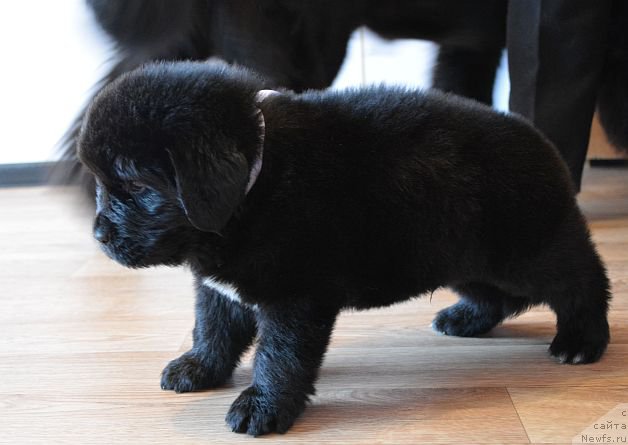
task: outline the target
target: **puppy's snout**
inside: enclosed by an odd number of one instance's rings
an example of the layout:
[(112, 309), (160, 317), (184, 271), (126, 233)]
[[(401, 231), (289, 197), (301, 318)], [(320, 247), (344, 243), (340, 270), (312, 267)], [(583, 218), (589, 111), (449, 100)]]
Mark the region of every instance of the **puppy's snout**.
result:
[(99, 241), (100, 243), (105, 244), (109, 242), (111, 237), (111, 233), (112, 227), (111, 221), (105, 216), (99, 213), (96, 217), (94, 224), (93, 232), (95, 239)]

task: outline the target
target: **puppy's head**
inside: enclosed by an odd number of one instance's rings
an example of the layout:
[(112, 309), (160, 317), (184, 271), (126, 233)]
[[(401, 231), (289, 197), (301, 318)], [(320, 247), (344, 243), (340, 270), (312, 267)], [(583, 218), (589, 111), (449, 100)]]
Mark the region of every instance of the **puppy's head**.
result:
[(97, 213), (94, 226), (94, 235), (109, 256), (127, 266), (138, 267), (159, 264), (181, 264), (203, 232), (220, 233), (242, 200), (260, 141), (260, 131), (254, 100), (256, 92), (263, 87), (261, 81), (246, 71), (221, 64), (181, 62), (147, 65), (123, 76), (105, 88), (94, 99), (87, 112), (78, 141), (78, 157), (95, 174), (97, 181)]

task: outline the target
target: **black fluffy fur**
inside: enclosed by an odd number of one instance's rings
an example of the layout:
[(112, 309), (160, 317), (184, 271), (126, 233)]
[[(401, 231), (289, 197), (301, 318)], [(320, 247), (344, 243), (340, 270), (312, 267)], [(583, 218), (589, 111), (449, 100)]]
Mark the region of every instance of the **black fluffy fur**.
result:
[[(609, 282), (576, 202), (568, 173), (555, 148), (524, 120), (452, 95), (380, 87), (336, 92), (281, 93), (256, 104), (256, 93), (268, 84), (245, 70), (204, 63), (151, 64), (125, 75), (105, 88), (90, 105), (79, 139), (79, 158), (98, 178), (98, 212), (93, 232), (109, 256), (128, 267), (143, 267), (158, 264), (189, 264), (198, 284), (193, 348), (163, 370), (162, 388), (184, 392), (223, 385), (256, 334), (258, 338), (252, 385), (233, 403), (226, 420), (234, 431), (257, 435), (288, 430), (310, 397), (338, 313), (345, 308), (362, 309), (389, 305), (448, 285), (460, 293), (461, 301), (437, 314), (434, 329), (449, 335), (474, 336), (487, 332), (505, 319), (538, 304), (546, 304), (557, 313), (557, 332), (549, 352), (565, 363), (589, 363), (600, 359), (610, 338), (607, 317)], [(247, 177), (263, 140), (264, 151), (261, 173), (248, 195), (242, 177)], [(203, 285), (205, 278), (236, 288), (239, 303)], [(263, 138), (256, 113), (260, 108), (266, 123)]]
[[(365, 0), (338, 1), (332, 0), (308, 1), (277, 0), (87, 0), (98, 22), (115, 42), (117, 62), (99, 87), (105, 86), (121, 74), (150, 61), (167, 60), (204, 60), (210, 57), (216, 57), (251, 68), (265, 76), (276, 87), (282, 86), (296, 91), (327, 88), (337, 75), (345, 56), (347, 44), (351, 32), (361, 25), (366, 25), (386, 38), (417, 38), (431, 40), (442, 46), (433, 77), (435, 87), (486, 102), (491, 103), (494, 76), (504, 44), (506, 4), (505, 0), (478, 0), (471, 2), (464, 0), (395, 1)], [(82, 118), (82, 112), (61, 142), (62, 161), (54, 173), (54, 182), (80, 182), (86, 191), (93, 191), (92, 177), (77, 163), (75, 142)]]

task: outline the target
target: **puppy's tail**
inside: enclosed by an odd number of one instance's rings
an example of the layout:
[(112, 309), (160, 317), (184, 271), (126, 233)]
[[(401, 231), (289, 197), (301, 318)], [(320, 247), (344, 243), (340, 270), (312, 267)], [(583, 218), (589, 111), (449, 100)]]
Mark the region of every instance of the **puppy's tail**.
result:
[(617, 148), (628, 153), (628, 31), (625, 26), (628, 21), (628, 2), (618, 1), (613, 3), (613, 12), (611, 25), (609, 31), (609, 40), (610, 48), (598, 95), (598, 110), (601, 123), (611, 143)]

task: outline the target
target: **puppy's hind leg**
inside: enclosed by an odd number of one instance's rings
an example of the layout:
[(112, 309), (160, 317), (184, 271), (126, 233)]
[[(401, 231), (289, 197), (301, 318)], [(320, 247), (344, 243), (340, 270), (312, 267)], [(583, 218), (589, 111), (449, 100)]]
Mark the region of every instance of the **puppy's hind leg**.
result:
[(168, 364), (162, 372), (161, 388), (178, 392), (186, 392), (217, 387), (225, 383), (231, 376), (242, 354), (252, 344), (256, 331), (255, 318), (252, 310), (243, 305), (230, 300), (215, 290), (202, 285), (199, 280), (197, 286), (195, 327), (193, 333), (193, 348)]
[(506, 318), (527, 310), (532, 303), (526, 298), (513, 296), (493, 286), (482, 283), (467, 283), (453, 288), (461, 297), (459, 302), (440, 311), (435, 318), (432, 324), (433, 329), (441, 333), (454, 336), (471, 337), (486, 333)]
[(571, 253), (554, 268), (561, 272), (562, 278), (552, 286), (548, 286), (544, 293), (550, 296), (548, 303), (557, 314), (557, 333), (549, 348), (549, 353), (564, 363), (582, 364), (595, 362), (601, 358), (610, 339), (610, 335), (607, 314), (610, 299), (609, 284), (604, 267), (589, 241), (587, 240), (588, 247)]

